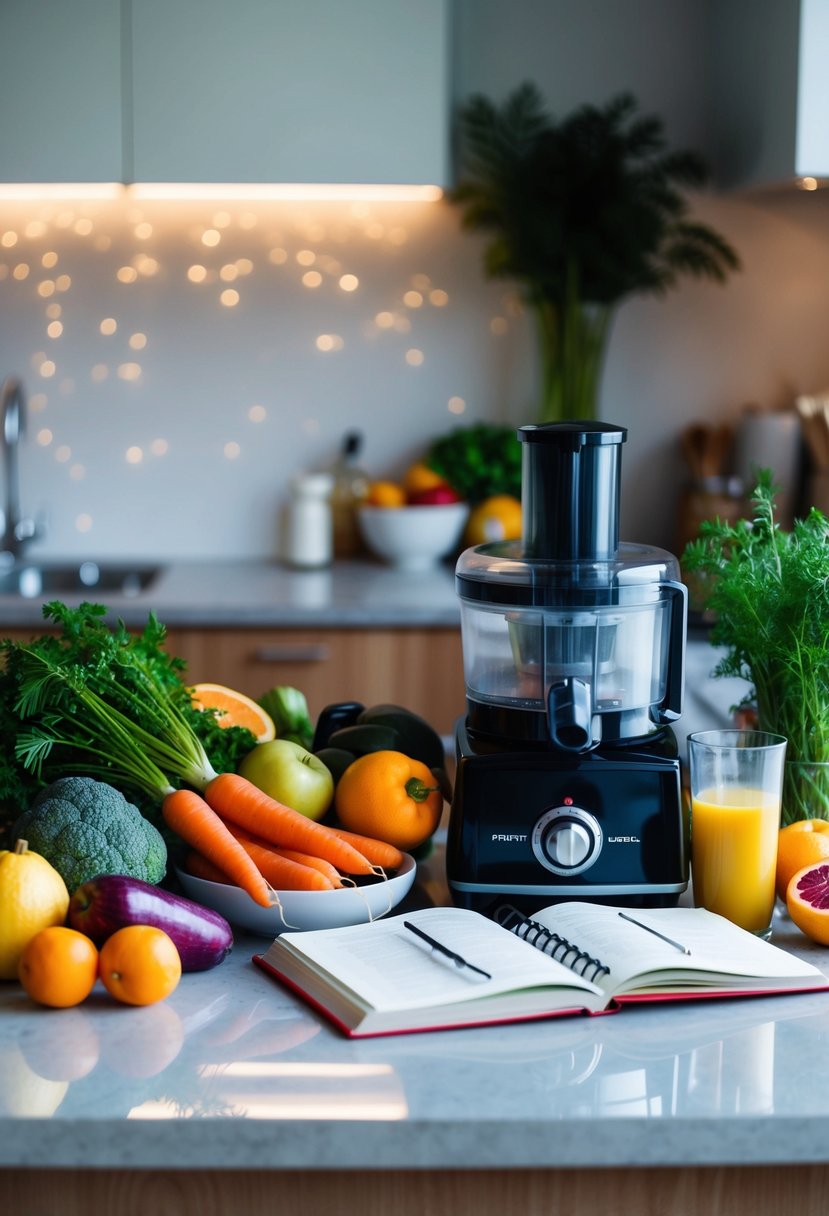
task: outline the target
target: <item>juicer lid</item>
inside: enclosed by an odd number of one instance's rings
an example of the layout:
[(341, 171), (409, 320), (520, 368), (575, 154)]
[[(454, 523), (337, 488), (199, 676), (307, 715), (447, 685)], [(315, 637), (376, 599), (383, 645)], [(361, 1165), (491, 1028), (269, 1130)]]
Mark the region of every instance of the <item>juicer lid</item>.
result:
[(573, 420), (542, 424), (528, 424), (519, 428), (517, 435), (520, 442), (552, 444), (567, 450), (578, 451), (581, 447), (624, 443), (627, 438), (627, 429), (614, 424), (593, 420)]
[(629, 606), (652, 603), (662, 585), (677, 583), (680, 578), (679, 563), (674, 555), (660, 548), (632, 543), (621, 543), (612, 558), (600, 560), (567, 560), (526, 556), (520, 540), (485, 544), (466, 549), (456, 563), (456, 591), (463, 600), (503, 606), (530, 607), (595, 606), (624, 603)]

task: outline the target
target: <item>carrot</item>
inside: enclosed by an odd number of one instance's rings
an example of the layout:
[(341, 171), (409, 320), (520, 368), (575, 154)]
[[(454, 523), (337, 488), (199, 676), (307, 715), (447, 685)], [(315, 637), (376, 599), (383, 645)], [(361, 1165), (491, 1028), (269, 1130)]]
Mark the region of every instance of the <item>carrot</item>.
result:
[(262, 875), (276, 890), (332, 890), (333, 885), (330, 879), (315, 869), (280, 855), (278, 851), (253, 839), (229, 823), (227, 828), (252, 859)]
[(271, 844), (313, 854), (331, 862), (343, 874), (373, 874), (374, 870), (371, 863), (351, 845), (337, 836), (330, 828), (311, 820), (267, 795), (246, 779), (235, 773), (223, 773), (211, 780), (204, 791), (204, 796), (217, 815)]
[(227, 875), (231, 882), (245, 890), (256, 903), (264, 907), (272, 907), (275, 901), (270, 887), (252, 860), (215, 812), (198, 793), (185, 789), (179, 789), (167, 795), (162, 802), (162, 815), (167, 826)]
[(389, 870), (398, 869), (404, 860), (405, 854), (395, 846), (381, 840), (351, 832), (341, 828), (332, 827), (329, 829), (343, 840), (350, 844), (366, 857), (373, 864)]
[(282, 856), (314, 869), (327, 877), (335, 888), (339, 888), (343, 886), (341, 875), (334, 865), (322, 858), (298, 851), (271, 846)]
[(231, 880), (221, 870), (195, 849), (191, 849), (183, 860), (182, 868), (190, 875), (209, 881), (224, 884), (231, 884)]

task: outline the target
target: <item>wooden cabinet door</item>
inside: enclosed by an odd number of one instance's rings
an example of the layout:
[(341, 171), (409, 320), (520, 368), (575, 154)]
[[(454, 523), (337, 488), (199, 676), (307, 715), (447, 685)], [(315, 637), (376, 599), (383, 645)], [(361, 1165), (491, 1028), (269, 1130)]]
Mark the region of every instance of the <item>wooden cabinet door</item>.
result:
[(187, 661), (187, 680), (223, 683), (256, 698), (275, 685), (284, 684), (299, 688), (307, 698), (312, 719), (326, 704), (353, 699), (368, 706), (391, 701), (423, 715), (441, 734), (449, 734), (465, 707), (460, 631), (456, 629), (288, 630), (248, 629), (199, 629), (170, 630), (167, 649)]

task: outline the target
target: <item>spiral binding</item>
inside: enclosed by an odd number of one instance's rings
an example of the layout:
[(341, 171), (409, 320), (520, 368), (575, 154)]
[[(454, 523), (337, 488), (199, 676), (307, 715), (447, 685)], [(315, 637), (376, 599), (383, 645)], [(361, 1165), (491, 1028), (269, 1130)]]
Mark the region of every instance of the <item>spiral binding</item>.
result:
[(565, 938), (547, 928), (531, 918), (525, 916), (512, 906), (505, 906), (498, 911), (495, 919), (504, 927), (581, 976), (595, 982), (600, 975), (610, 975), (610, 968), (599, 959), (582, 950)]

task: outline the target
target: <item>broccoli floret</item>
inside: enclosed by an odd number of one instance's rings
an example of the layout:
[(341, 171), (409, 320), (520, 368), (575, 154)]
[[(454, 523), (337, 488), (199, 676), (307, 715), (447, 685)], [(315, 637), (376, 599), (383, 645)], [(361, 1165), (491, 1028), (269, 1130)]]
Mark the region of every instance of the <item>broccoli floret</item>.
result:
[(165, 876), (168, 849), (159, 831), (116, 789), (103, 782), (82, 776), (60, 778), (40, 792), (29, 809), (18, 820), (13, 829), (13, 837), (27, 839), (30, 849), (46, 858), (62, 876), (70, 893), (85, 881), (100, 874), (118, 874), (142, 879), (155, 885)]

